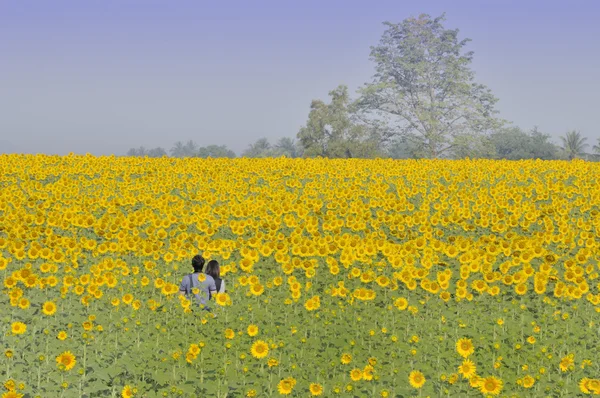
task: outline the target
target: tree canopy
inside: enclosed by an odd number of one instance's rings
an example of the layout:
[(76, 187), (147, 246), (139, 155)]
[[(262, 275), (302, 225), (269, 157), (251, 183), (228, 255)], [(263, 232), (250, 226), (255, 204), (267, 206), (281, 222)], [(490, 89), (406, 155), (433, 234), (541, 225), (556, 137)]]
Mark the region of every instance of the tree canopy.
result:
[(304, 149), (305, 156), (316, 156), (340, 158), (357, 157), (375, 157), (379, 152), (380, 138), (365, 125), (359, 123), (353, 117), (350, 99), (347, 86), (341, 85), (328, 93), (332, 100), (328, 105), (320, 100), (312, 100), (308, 120), (305, 126), (300, 129), (297, 136)]
[(416, 18), (409, 18), (398, 24), (386, 22), (387, 28), (383, 34), (379, 44), (371, 49), (371, 58), (375, 63), (376, 72), (371, 83), (366, 84), (360, 91), (359, 109), (373, 117), (390, 116), (390, 125), (395, 135), (403, 135), (415, 145), (419, 156), (438, 157), (446, 155), (466, 143), (471, 143), (500, 125), (494, 106), (497, 101), (488, 88), (474, 81), (474, 72), (469, 68), (474, 52), (463, 50), (470, 39), (458, 39), (458, 30), (445, 29), (442, 23), (445, 19), (444, 15), (433, 19), (426, 13)]
[(582, 136), (580, 132), (575, 130), (570, 130), (572, 131), (567, 132), (565, 136), (561, 136), (562, 145), (561, 149), (563, 150), (565, 154), (570, 160), (584, 156), (585, 154), (584, 150), (588, 145), (584, 142), (588, 139)]

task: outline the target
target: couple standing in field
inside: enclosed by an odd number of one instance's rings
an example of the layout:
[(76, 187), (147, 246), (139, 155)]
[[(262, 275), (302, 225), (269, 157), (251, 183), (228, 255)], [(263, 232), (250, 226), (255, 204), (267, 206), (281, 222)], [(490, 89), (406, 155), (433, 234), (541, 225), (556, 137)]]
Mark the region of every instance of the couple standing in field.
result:
[(179, 293), (188, 296), (192, 294), (194, 288), (198, 288), (198, 293), (194, 294), (199, 305), (204, 309), (210, 312), (211, 311), (208, 305), (209, 300), (216, 294), (225, 292), (225, 282), (220, 277), (220, 265), (215, 259), (208, 262), (205, 273), (202, 272), (205, 264), (205, 259), (200, 255), (195, 255), (192, 260), (192, 264), (194, 272), (185, 276), (180, 284)]

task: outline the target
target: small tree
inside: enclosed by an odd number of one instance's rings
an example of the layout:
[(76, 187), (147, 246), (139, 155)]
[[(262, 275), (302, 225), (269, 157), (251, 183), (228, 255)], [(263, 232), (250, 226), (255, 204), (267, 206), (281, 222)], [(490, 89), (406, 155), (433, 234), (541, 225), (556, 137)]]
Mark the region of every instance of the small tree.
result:
[(277, 143), (274, 147), (274, 152), (273, 150), (275, 156), (279, 156), (284, 155), (291, 158), (296, 158), (302, 156), (302, 148), (294, 139), (287, 137), (282, 137)]
[(185, 149), (185, 144), (181, 141), (177, 141), (174, 145), (170, 150), (170, 152), (173, 157), (184, 157)]
[(593, 149), (594, 153), (600, 155), (600, 138), (598, 138), (597, 141), (598, 142), (597, 144), (593, 146)]
[(364, 124), (359, 123), (353, 112), (354, 110), (345, 85), (340, 85), (334, 90), (330, 92), (331, 102), (327, 104), (320, 100), (313, 100), (306, 125), (300, 129), (297, 136), (304, 150), (304, 156), (317, 156), (339, 158), (350, 157), (367, 158), (379, 156), (381, 140), (376, 130), (371, 129)]
[(139, 148), (132, 148), (127, 152), (126, 156), (134, 156), (141, 157), (148, 156), (146, 157), (156, 158), (161, 157), (167, 155), (166, 151), (162, 147), (157, 147), (152, 149), (146, 150), (144, 146), (140, 146)]
[(167, 156), (167, 153), (165, 149), (161, 147), (157, 147), (147, 151), (147, 156), (153, 158), (157, 158), (165, 156)]
[(588, 146), (585, 142), (587, 138), (582, 136), (580, 132), (575, 130), (570, 130), (572, 131), (567, 132), (565, 136), (560, 137), (562, 144), (561, 148), (569, 160), (571, 160), (585, 155), (584, 149)]
[(199, 148), (196, 155), (197, 157), (204, 158), (210, 157), (215, 158), (232, 158), (236, 157), (235, 152), (231, 150), (224, 145), (219, 146), (217, 145), (211, 145)]
[(518, 127), (507, 127), (498, 130), (490, 135), (490, 141), (494, 148), (495, 152), (495, 158), (512, 160), (525, 159), (543, 159), (547, 160), (554, 159), (558, 157), (556, 145), (549, 141), (550, 136), (541, 132), (536, 126), (529, 133), (524, 131)]
[(177, 157), (192, 157), (196, 155), (198, 148), (197, 144), (192, 140), (188, 140), (185, 144), (181, 141), (177, 141), (171, 149), (170, 151), (172, 156)]
[(554, 143), (550, 141), (551, 136), (540, 131), (537, 126), (534, 126), (529, 135), (531, 144), (531, 151), (533, 155), (533, 158), (537, 159), (550, 160), (558, 158), (558, 147)]
[(254, 143), (249, 145), (248, 149), (245, 150), (242, 154), (243, 157), (255, 158), (264, 157), (269, 157), (273, 155), (272, 148), (267, 138), (260, 138)]
[(140, 146), (139, 148), (132, 148), (127, 151), (126, 156), (135, 157), (141, 157), (146, 156), (147, 152), (144, 146)]

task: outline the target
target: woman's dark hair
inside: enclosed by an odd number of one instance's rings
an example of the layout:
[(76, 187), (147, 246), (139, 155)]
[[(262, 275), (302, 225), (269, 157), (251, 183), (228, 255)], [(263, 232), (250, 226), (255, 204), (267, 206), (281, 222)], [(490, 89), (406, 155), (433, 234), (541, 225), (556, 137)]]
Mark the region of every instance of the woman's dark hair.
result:
[(212, 260), (208, 262), (206, 270), (206, 274), (211, 276), (214, 278), (220, 278), (220, 268), (219, 264), (216, 260)]
[(202, 272), (205, 262), (205, 260), (201, 255), (197, 255), (192, 258), (192, 265), (193, 267), (195, 272)]

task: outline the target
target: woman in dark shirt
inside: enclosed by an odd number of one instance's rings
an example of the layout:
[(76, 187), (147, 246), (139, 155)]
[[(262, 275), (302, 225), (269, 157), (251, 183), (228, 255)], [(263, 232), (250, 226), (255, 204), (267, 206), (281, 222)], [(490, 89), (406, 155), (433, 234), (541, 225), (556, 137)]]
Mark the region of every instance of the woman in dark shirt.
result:
[(205, 273), (213, 278), (215, 282), (217, 293), (225, 293), (225, 281), (220, 278), (220, 267), (219, 263), (215, 260), (208, 261), (207, 267)]

